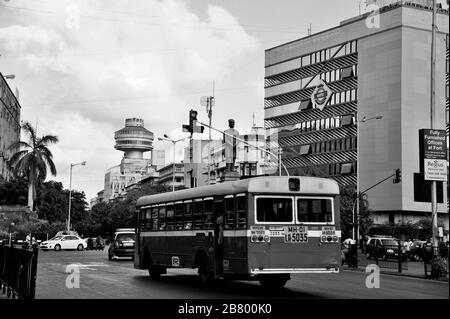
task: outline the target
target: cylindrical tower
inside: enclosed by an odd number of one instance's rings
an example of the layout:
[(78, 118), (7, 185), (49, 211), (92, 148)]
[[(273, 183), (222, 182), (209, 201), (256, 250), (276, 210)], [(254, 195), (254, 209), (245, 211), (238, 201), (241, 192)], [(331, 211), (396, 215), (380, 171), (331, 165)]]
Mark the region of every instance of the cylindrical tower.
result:
[(152, 150), (153, 148), (152, 144), (153, 140), (153, 133), (144, 128), (144, 123), (143, 119), (135, 118), (130, 118), (125, 120), (125, 127), (115, 132), (115, 149), (119, 150), (124, 152), (124, 159), (143, 159), (143, 153)]

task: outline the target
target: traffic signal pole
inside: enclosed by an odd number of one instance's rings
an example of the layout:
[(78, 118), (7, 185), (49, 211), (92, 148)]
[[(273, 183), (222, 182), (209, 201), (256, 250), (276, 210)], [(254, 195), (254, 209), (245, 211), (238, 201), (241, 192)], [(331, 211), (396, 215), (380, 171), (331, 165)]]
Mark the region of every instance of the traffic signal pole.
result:
[[(432, 18), (432, 28), (431, 51), (431, 90), (430, 113), (431, 129), (435, 129), (435, 79), (436, 57), (436, 0), (432, 0), (433, 9)], [(437, 210), (437, 184), (434, 179), (431, 184), (431, 199), (432, 221), (432, 242), (434, 247), (438, 247), (438, 233)]]
[(401, 171), (400, 169), (396, 169), (394, 174), (391, 175), (378, 182), (372, 186), (361, 192), (358, 192), (353, 203), (352, 210), (352, 225), (353, 223), (352, 232), (352, 238), (355, 239), (355, 208), (357, 209), (356, 220), (356, 235), (359, 240), (359, 209), (358, 201), (361, 197), (361, 196), (365, 194), (370, 190), (389, 179), (395, 176), (396, 178), (392, 181), (395, 183), (400, 183), (401, 181)]

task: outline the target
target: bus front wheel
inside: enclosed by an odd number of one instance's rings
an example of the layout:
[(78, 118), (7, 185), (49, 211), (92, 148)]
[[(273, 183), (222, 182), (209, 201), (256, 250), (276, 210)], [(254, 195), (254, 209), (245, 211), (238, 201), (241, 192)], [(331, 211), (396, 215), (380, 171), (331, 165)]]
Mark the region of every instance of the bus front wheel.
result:
[(284, 274), (280, 275), (261, 275), (259, 281), (261, 285), (265, 288), (274, 289), (279, 289), (285, 286), (285, 285), (290, 278), (289, 274), (286, 275)]

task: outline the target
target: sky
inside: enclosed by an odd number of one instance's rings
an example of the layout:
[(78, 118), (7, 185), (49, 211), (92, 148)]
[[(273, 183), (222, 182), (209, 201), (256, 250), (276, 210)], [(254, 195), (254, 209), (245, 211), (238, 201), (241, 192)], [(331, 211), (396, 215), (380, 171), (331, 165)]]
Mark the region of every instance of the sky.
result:
[[(146, 128), (155, 134), (154, 149), (166, 149), (166, 163), (172, 159), (172, 143), (156, 140), (166, 134), (175, 139), (188, 136), (181, 129), (182, 124), (188, 124), (189, 109), (198, 110), (198, 120), (208, 122), (205, 107), (200, 105), (200, 97), (214, 95), (213, 126), (223, 130), (227, 128), (229, 118), (235, 119), (237, 128), (241, 133), (249, 130), (252, 125), (264, 126), (264, 50), (306, 36), (311, 22), (313, 33), (337, 26), (340, 21), (357, 15), (364, 4), (357, 0), (279, 0), (129, 0), (0, 0), (0, 71), (3, 75), (14, 74), (16, 79), (7, 80), (13, 91), (18, 87), (22, 121), (28, 121), (37, 127), (38, 135), (50, 134), (58, 136), (60, 143), (50, 146), (58, 174), (49, 178), (63, 183), (64, 187), (69, 188), (70, 164), (86, 161), (86, 165), (73, 167), (72, 189), (85, 192), (88, 201), (103, 189), (104, 175), (107, 169), (120, 163), (123, 153), (114, 149), (114, 132), (122, 128), (126, 118), (137, 117), (143, 119)], [(176, 150), (176, 161), (182, 161), (184, 145), (178, 143)]]

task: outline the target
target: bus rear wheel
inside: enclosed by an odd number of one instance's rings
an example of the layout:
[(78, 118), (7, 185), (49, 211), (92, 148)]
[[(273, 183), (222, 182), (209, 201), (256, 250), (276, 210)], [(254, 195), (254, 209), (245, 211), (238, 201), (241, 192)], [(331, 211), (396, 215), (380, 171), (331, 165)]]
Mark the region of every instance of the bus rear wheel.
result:
[(153, 279), (155, 279), (160, 278), (160, 277), (163, 272), (161, 268), (161, 267), (151, 265), (148, 270), (149, 274), (149, 276)]
[(285, 286), (285, 285), (290, 278), (290, 275), (280, 274), (282, 275), (261, 275), (259, 281), (261, 285), (265, 288), (272, 289), (280, 289)]

